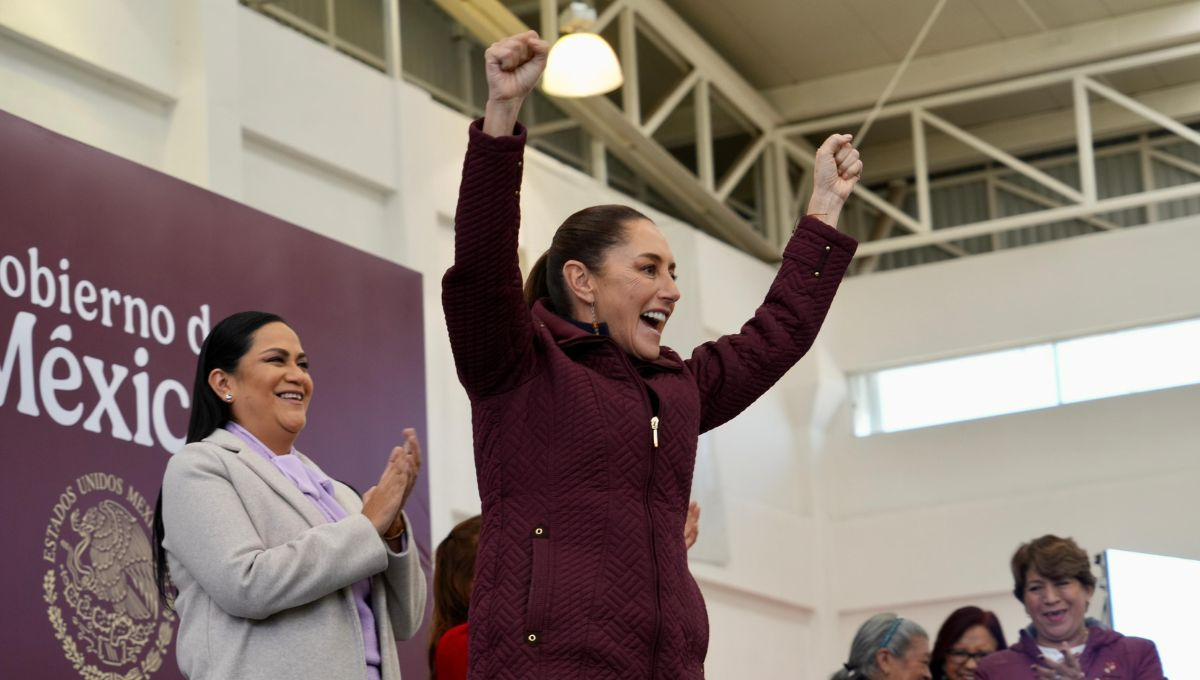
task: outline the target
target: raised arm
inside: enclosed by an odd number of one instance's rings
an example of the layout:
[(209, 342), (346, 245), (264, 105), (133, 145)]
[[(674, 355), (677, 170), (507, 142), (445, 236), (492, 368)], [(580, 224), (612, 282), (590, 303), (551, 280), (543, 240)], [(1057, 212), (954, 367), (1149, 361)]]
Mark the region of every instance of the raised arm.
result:
[(697, 380), (701, 395), (702, 412), (701, 431), (711, 430), (737, 415), (773, 385), (811, 347), (856, 248), (856, 240), (835, 230), (842, 206), (861, 175), (862, 163), (849, 135), (831, 135), (817, 151), (814, 165), (814, 188), (807, 215), (800, 221), (783, 253), (783, 262), (762, 304), (739, 332), (696, 347), (688, 363)]
[(858, 150), (853, 146), (851, 134), (834, 134), (827, 138), (815, 154), (813, 172), (813, 190), (806, 215), (816, 217), (831, 227), (836, 228), (842, 207), (861, 177), (863, 166)]
[(451, 344), (460, 380), (473, 397), (501, 393), (524, 378), (531, 366), (532, 321), (523, 299), (517, 251), (520, 216), (520, 192), (525, 134), (517, 122), (518, 111), (544, 71), (548, 45), (532, 31), (494, 43), (485, 53), (489, 93), (483, 121), (471, 124), (469, 145), (464, 164), (455, 222), (455, 261), (443, 279), (443, 303)]
[(519, 112), (524, 100), (533, 90), (545, 69), (549, 48), (548, 44), (540, 39), (535, 31), (527, 32), (507, 38), (491, 45), (485, 53), (485, 67), (489, 91), (482, 131), (490, 136), (499, 137), (513, 134)]

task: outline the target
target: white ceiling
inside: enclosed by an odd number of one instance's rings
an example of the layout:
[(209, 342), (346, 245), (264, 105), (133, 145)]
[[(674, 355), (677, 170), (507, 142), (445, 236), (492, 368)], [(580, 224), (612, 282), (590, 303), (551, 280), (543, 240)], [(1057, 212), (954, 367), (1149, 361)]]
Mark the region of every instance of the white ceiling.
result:
[[(777, 109), (786, 122), (805, 122), (845, 112), (867, 110), (876, 102), (939, 0), (663, 0)], [(893, 102), (1200, 41), (1200, 0), (948, 0), (888, 102)], [(1070, 109), (1072, 98), (1068, 84), (941, 108), (939, 114), (965, 128)], [(1200, 87), (1200, 58), (1189, 58), (1100, 76), (1100, 80), (1130, 96), (1184, 86)], [(880, 120), (869, 135), (873, 147), (906, 140), (910, 133), (907, 119)], [(1198, 88), (1194, 113), (1200, 116), (1200, 92)], [(664, 90), (669, 84), (645, 88), (652, 93)], [(828, 131), (809, 136), (816, 142)], [(731, 132), (715, 125), (719, 135)]]
[[(668, 0), (665, 1), (759, 90), (767, 90), (849, 72), (900, 62), (938, 1), (934, 0)], [(949, 0), (928, 34), (918, 55), (926, 56), (1038, 34), (1045, 31), (1059, 31), (1084, 24), (1171, 5), (1195, 5), (1194, 1), (1168, 0)]]
[[(989, 158), (978, 143), (963, 144), (961, 134), (949, 135), (909, 117), (906, 104), (964, 130), (993, 149), (1019, 156), (1073, 148), (1078, 143), (1075, 95), (1092, 79), (1118, 92), (1090, 94), (1091, 127), (1099, 142), (1155, 131), (1161, 116), (1193, 124), (1200, 116), (1200, 4), (1200, 0), (623, 0), (620, 9), (634, 10), (602, 31), (621, 53), (636, 55), (636, 98), (623, 90), (609, 95), (613, 105), (636, 99), (642, 111), (633, 120), (651, 120), (665, 101), (675, 108), (653, 135), (655, 141), (695, 171), (700, 164), (696, 135), (707, 134), (714, 140), (710, 170), (718, 178), (752, 148), (763, 148), (760, 132), (775, 131), (816, 144), (830, 131), (855, 132), (886, 88), (936, 7), (946, 4), (886, 102), (893, 104), (858, 141), (868, 162), (867, 184), (912, 177), (916, 155), (936, 174), (978, 166)], [(539, 26), (544, 0), (502, 0), (529, 26)], [(712, 119), (695, 115), (696, 92), (708, 92), (711, 84)], [(1122, 94), (1140, 101), (1151, 113), (1134, 113), (1105, 97), (1120, 99)], [(636, 49), (622, 43), (629, 16), (636, 16)], [(914, 154), (914, 120), (926, 140), (922, 153)], [(606, 16), (617, 0), (590, 0)], [(701, 76), (706, 87), (689, 94), (687, 88)], [(612, 149), (630, 141), (615, 134)], [(568, 0), (552, 0), (561, 8)]]

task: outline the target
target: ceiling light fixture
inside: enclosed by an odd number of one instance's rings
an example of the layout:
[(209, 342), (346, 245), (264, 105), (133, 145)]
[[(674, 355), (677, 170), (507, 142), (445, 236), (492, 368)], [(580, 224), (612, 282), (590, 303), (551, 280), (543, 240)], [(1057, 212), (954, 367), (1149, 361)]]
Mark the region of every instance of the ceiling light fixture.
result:
[(594, 26), (597, 15), (593, 6), (582, 0), (573, 0), (559, 17), (560, 32), (564, 35), (556, 41), (549, 54), (547, 66), (542, 81), (542, 88), (548, 94), (556, 97), (577, 98), (599, 95), (613, 90), (623, 85), (623, 76), (620, 64), (611, 46), (601, 36), (589, 30)]

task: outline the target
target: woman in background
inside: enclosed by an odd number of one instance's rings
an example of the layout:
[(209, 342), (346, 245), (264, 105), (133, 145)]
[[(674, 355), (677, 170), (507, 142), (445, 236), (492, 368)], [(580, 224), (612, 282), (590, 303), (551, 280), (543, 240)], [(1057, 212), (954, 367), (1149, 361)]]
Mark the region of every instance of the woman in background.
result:
[(904, 619), (892, 613), (882, 613), (872, 617), (861, 625), (852, 642), (848, 660), (831, 676), (830, 680), (931, 680), (929, 638), (923, 628), (914, 621)]
[(1002, 628), (995, 614), (975, 606), (965, 606), (954, 611), (941, 626), (933, 650), (930, 667), (934, 680), (972, 680), (979, 661), (986, 656), (1006, 647), (1006, 643)]
[(314, 388), (307, 357), (295, 332), (275, 314), (242, 311), (218, 323), (205, 340), (198, 359), (186, 445), (168, 463), (156, 510), (154, 533), (156, 577), (164, 597), (172, 582), (177, 590), (173, 603), (180, 617), (176, 656), (181, 672), (193, 680), (343, 679), (400, 680), (400, 671), (394, 640), (411, 638), (421, 623), (425, 600), (425, 582), (403, 509), (420, 471), (420, 452), (414, 429), (405, 429), (406, 444), (393, 450), (376, 485), (361, 498), (349, 487), (331, 479), (293, 446), (304, 427)]
[(1161, 663), (1154, 643), (1145, 639), (1125, 636), (1101, 626), (1099, 622), (1085, 616), (1096, 586), (1087, 553), (1070, 538), (1046, 535), (1019, 546), (1011, 561), (1015, 597), (1022, 602), (1032, 624), (1020, 633), (1020, 639), (1008, 649), (993, 654), (980, 661), (976, 676), (980, 680), (1080, 680), (1098, 678), (1119, 678), (1123, 680), (1164, 680)]
[(435, 553), (433, 581), (433, 605), (429, 651), (431, 680), (462, 680), (466, 678), (468, 659), (468, 621), (470, 598), (475, 566), (475, 559), (482, 517), (476, 515), (456, 525), (438, 546)]

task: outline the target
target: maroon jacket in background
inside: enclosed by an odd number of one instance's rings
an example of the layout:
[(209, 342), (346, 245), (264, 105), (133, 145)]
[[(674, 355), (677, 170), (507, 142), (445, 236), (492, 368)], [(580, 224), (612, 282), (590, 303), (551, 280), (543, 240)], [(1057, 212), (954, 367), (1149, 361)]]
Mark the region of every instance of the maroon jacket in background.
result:
[[(1089, 636), (1079, 662), (1087, 680), (1164, 680), (1163, 669), (1154, 643), (1147, 639), (1126, 636), (1088, 621)], [(977, 680), (1037, 680), (1037, 676), (1030, 666), (1039, 665), (1041, 650), (1027, 628), (1021, 631), (1018, 641), (1009, 648), (990, 655), (979, 661), (975, 676)]]
[[(666, 347), (656, 362), (632, 360), (608, 337), (591, 334), (537, 304), (531, 311), (523, 300), (517, 250), (524, 128), (511, 137), (493, 138), (483, 133), (479, 121), (472, 125), (457, 210), (455, 263), (443, 278), (443, 303), (458, 374), (471, 399), (475, 456), (483, 519), (470, 612), (470, 679), (701, 679), (708, 642), (708, 619), (701, 594), (688, 569), (683, 529), (691, 486), (698, 435), (733, 418), (776, 382), (810, 348), (856, 247), (856, 241), (809, 217), (801, 222), (784, 252), (783, 263), (766, 299), (740, 333), (698, 346), (687, 362)], [(658, 398), (658, 447), (652, 439), (653, 393)]]

